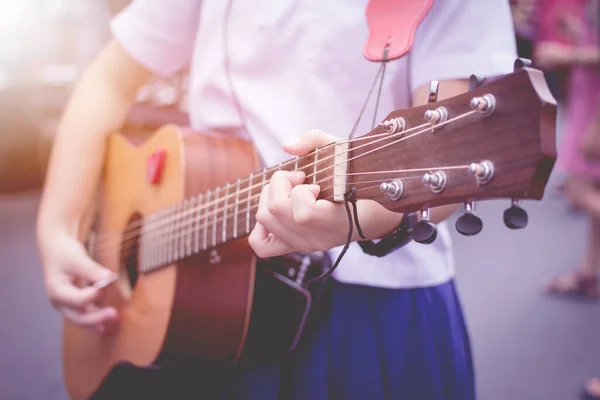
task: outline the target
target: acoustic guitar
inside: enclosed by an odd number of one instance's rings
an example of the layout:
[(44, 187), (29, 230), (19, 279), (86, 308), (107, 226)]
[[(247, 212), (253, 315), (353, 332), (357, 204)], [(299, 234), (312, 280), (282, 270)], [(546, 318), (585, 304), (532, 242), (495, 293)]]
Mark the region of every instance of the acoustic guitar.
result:
[(64, 320), (64, 374), (69, 395), (74, 399), (85, 399), (95, 392), (112, 368), (122, 361), (144, 366), (202, 359), (231, 365), (265, 353), (293, 349), (302, 333), (315, 294), (305, 288), (306, 279), (320, 274), (323, 254), (297, 254), (296, 264), (281, 259), (258, 260), (246, 240), (254, 225), (260, 191), (277, 170), (302, 170), (308, 182), (321, 185), (319, 198), (341, 203), (347, 191), (354, 189), (357, 199), (370, 199), (395, 212), (422, 211), (419, 242), (430, 242), (431, 236), (422, 233), (435, 230), (428, 218), (430, 207), (464, 202), (467, 206), (465, 216), (456, 227), (464, 234), (474, 234), (481, 230), (472, 207), (473, 201), (496, 198), (514, 199), (504, 218), (510, 228), (523, 228), (526, 217), (517, 199), (541, 199), (556, 158), (555, 141), (556, 104), (540, 71), (522, 66), (509, 75), (483, 81), (473, 76), (471, 91), (437, 103), (434, 84), (430, 104), (392, 112), (374, 129), (362, 137), (341, 140), (271, 168), (259, 170), (259, 159), (251, 144), (240, 139), (209, 134), (189, 135), (177, 126), (164, 126), (142, 143), (134, 144), (119, 133), (110, 136), (97, 209), (93, 223), (82, 225), (81, 236), (91, 256), (101, 264), (120, 273), (120, 279), (103, 288), (102, 303), (118, 308), (122, 319), (116, 331), (101, 336)]

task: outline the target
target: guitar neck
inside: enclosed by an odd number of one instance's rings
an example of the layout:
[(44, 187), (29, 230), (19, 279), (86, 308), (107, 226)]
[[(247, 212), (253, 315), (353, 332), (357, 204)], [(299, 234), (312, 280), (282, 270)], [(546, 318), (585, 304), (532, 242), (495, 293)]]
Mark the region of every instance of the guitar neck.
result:
[(473, 88), (470, 92), (431, 104), (391, 112), (380, 125), (361, 137), (330, 144), (312, 152), (197, 195), (162, 211), (146, 216), (126, 235), (132, 242), (122, 248), (139, 248), (137, 263), (142, 271), (151, 270), (248, 235), (254, 227), (261, 192), (278, 170), (305, 172), (305, 183), (320, 185), (319, 198), (340, 202), (349, 188), (353, 189), (357, 199), (370, 199), (394, 212), (417, 211), (447, 204), (466, 202), (472, 209), (472, 202), (492, 198), (541, 199), (555, 159), (554, 130), (556, 107), (541, 72), (528, 69), (519, 69), (513, 73)]
[(149, 271), (211, 249), (221, 244), (247, 236), (255, 226), (259, 200), (262, 190), (269, 182), (274, 173), (278, 171), (301, 171), (305, 173), (305, 183), (320, 184), (322, 189), (319, 198), (333, 198), (334, 188), (334, 144), (314, 151), (305, 156), (297, 157), (288, 161), (210, 190), (176, 204), (169, 208), (147, 216), (142, 220), (141, 235), (137, 238), (140, 249), (139, 267), (142, 272)]

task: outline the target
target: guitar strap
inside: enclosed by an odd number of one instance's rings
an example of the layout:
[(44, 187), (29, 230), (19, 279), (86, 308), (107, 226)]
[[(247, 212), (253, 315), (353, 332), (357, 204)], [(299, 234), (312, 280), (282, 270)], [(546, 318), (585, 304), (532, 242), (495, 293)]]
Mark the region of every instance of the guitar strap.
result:
[[(411, 50), (417, 29), (432, 7), (434, 0), (369, 0), (366, 10), (366, 18), (370, 33), (364, 49), (364, 55), (369, 61), (380, 62), (396, 59), (405, 55)], [(387, 47), (387, 58), (384, 54)]]
[[(354, 137), (357, 128), (375, 87), (379, 82), (379, 92), (376, 99), (373, 121), (374, 128), (377, 116), (378, 107), (386, 69), (386, 64), (391, 60), (399, 58), (409, 53), (412, 47), (416, 31), (432, 7), (434, 0), (369, 0), (366, 10), (366, 17), (369, 30), (369, 36), (363, 52), (368, 60), (382, 63), (356, 121), (348, 138), (350, 140)], [(362, 240), (357, 241), (359, 245), (365, 253), (381, 257), (407, 243), (411, 239), (404, 233), (411, 233), (405, 227), (407, 218), (403, 218), (400, 228), (387, 238), (378, 244), (366, 239), (361, 228), (357, 211), (356, 188), (352, 187), (344, 195), (344, 205), (347, 213), (349, 229), (346, 242), (331, 268), (319, 276), (308, 281), (307, 286), (324, 281), (335, 271), (351, 244), (355, 226)], [(410, 215), (411, 221), (415, 215)]]
[[(363, 51), (365, 57), (370, 61), (382, 63), (366, 101), (350, 134), (350, 140), (354, 135), (357, 127), (378, 79), (380, 83), (380, 95), (387, 62), (401, 57), (409, 53), (412, 47), (417, 29), (430, 10), (435, 0), (369, 0), (366, 9), (366, 18), (369, 29), (369, 36)], [(365, 239), (359, 224), (356, 205), (355, 190), (354, 188), (344, 195), (344, 204), (348, 214), (349, 228), (348, 240), (333, 266), (327, 271), (318, 277), (310, 279), (307, 283), (321, 282), (334, 272), (350, 244), (353, 230), (355, 224), (361, 238)], [(251, 137), (245, 116), (234, 87), (229, 65), (228, 32), (230, 15), (234, 0), (229, 0), (226, 6), (224, 22), (224, 46), (225, 72), (230, 88), (231, 95), (239, 115), (241, 123), (247, 134)], [(378, 100), (375, 108), (374, 123), (377, 112)], [(350, 209), (350, 203), (353, 207), (353, 213)]]

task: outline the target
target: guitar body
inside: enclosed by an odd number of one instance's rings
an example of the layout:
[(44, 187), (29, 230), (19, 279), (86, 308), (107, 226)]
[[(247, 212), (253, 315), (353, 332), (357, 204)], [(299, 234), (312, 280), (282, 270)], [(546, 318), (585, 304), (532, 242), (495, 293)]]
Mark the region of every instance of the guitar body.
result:
[[(511, 201), (502, 218), (509, 229), (523, 229), (527, 224), (527, 212), (520, 206), (523, 199), (541, 200), (556, 158), (555, 139), (556, 106), (541, 72), (515, 62), (515, 72), (490, 80), (473, 77), (470, 92), (432, 103), (437, 97), (437, 82), (432, 82), (428, 105), (392, 111), (383, 122), (362, 137), (330, 143), (304, 155), (259, 171), (259, 159), (251, 144), (240, 139), (206, 135), (186, 135), (174, 125), (161, 128), (146, 141), (135, 145), (119, 134), (110, 136), (102, 184), (96, 197), (98, 212), (87, 217), (79, 230), (92, 258), (121, 275), (119, 280), (102, 289), (100, 304), (118, 308), (121, 318), (118, 328), (102, 337), (64, 321), (64, 371), (68, 393), (75, 400), (90, 398), (117, 363), (125, 362), (140, 366), (163, 366), (202, 362), (228, 365), (278, 356), (295, 348), (304, 330), (312, 303), (325, 293), (326, 285), (304, 289), (306, 281), (331, 268), (325, 253), (295, 253), (266, 260), (257, 259), (245, 238), (256, 224), (256, 212), (261, 191), (277, 171), (303, 171), (306, 182), (320, 185), (319, 199), (340, 202), (350, 198), (373, 200), (391, 211), (407, 213), (448, 204), (466, 203), (466, 212), (457, 222), (457, 230), (468, 237), (478, 233), (484, 224), (473, 212), (473, 201), (506, 198)], [(424, 211), (411, 233), (413, 240), (430, 244), (435, 238), (435, 228)], [(90, 224), (96, 214), (96, 227)]]
[[(72, 399), (87, 399), (94, 393), (114, 366), (123, 361), (139, 366), (149, 366), (158, 362), (166, 364), (200, 360), (232, 364), (243, 358), (250, 359), (270, 342), (288, 350), (297, 342), (298, 330), (302, 328), (310, 305), (310, 295), (300, 286), (276, 273), (263, 273), (256, 282), (257, 260), (245, 237), (216, 247), (219, 261), (214, 261), (215, 254), (207, 251), (146, 274), (136, 274), (128, 263), (129, 258), (122, 256), (122, 246), (109, 246), (95, 251), (98, 263), (120, 273), (120, 280), (104, 288), (100, 304), (114, 306), (119, 310), (121, 321), (116, 331), (100, 336), (65, 320), (63, 338), (64, 373), (68, 392)], [(168, 207), (191, 196), (238, 178), (258, 169), (259, 160), (250, 143), (237, 139), (203, 135), (185, 135), (178, 127), (168, 126), (159, 130), (146, 141), (136, 146), (118, 133), (109, 138), (104, 175), (98, 201), (97, 235), (117, 233), (120, 244), (128, 224), (141, 217)], [(147, 161), (156, 151), (166, 150), (159, 182), (151, 184), (148, 179)], [(262, 324), (272, 312), (280, 312), (277, 329)], [(254, 298), (255, 283), (262, 289), (261, 295)], [(249, 336), (251, 313), (256, 316)], [(82, 227), (82, 237), (87, 237), (89, 227)], [(268, 337), (269, 333), (277, 335), (274, 342)], [(301, 314), (299, 320), (290, 310)], [(273, 296), (277, 296), (282, 302), (274, 301)], [(291, 323), (286, 324), (286, 315)]]

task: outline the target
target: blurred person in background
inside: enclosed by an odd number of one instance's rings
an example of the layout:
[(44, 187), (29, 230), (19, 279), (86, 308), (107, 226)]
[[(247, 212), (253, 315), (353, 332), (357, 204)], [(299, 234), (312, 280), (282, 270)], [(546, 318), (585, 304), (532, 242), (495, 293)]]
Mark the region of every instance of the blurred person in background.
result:
[(544, 0), (539, 3), (536, 11), (537, 27), (533, 55), (536, 65), (544, 69), (569, 68), (568, 81), (565, 102), (566, 121), (558, 155), (557, 169), (566, 175), (564, 190), (570, 204), (590, 216), (590, 225), (585, 254), (579, 266), (570, 272), (552, 279), (547, 288), (550, 293), (594, 299), (598, 299), (598, 269), (600, 262), (600, 162), (587, 160), (581, 150), (582, 139), (591, 127), (598, 104), (598, 94), (600, 90), (600, 53), (598, 49), (598, 0)]
[[(567, 176), (564, 188), (569, 203), (589, 216), (589, 231), (583, 260), (573, 271), (556, 277), (549, 282), (547, 289), (549, 293), (596, 300), (598, 296), (598, 270), (600, 266), (600, 158), (598, 154), (600, 139), (600, 119), (597, 114), (600, 109), (600, 53), (599, 40), (600, 0), (546, 0), (539, 11), (540, 33), (534, 52), (536, 63), (543, 68), (569, 67), (569, 75), (566, 107), (567, 119), (563, 140), (559, 149), (558, 166)], [(600, 378), (596, 377), (587, 380), (582, 396), (587, 400), (600, 399)]]

